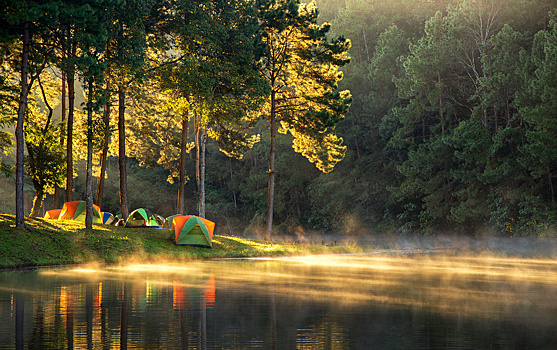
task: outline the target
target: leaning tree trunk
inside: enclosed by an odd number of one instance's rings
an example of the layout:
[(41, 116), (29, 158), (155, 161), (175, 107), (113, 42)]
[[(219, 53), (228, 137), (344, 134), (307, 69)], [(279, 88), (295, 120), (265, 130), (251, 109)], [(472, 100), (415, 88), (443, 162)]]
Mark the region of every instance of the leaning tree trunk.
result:
[(30, 216), (33, 217), (39, 217), (40, 215), (40, 209), (41, 207), (46, 194), (44, 190), (44, 186), (36, 185), (35, 184), (36, 193), (33, 201), (33, 205)]
[(129, 214), (128, 202), (127, 183), (126, 161), (125, 142), (125, 90), (121, 85), (118, 92), (119, 100), (118, 122), (119, 144), (119, 173), (120, 195), (120, 205), (121, 209), (122, 219), (126, 220)]
[(27, 77), (29, 68), (28, 65), (30, 38), (29, 29), (29, 22), (24, 22), (23, 39), (22, 61), (21, 72), (21, 89), (19, 103), (17, 124), (15, 133), (16, 139), (16, 228), (25, 228), (24, 213), (24, 132), (23, 127), (27, 103), (28, 87)]
[(271, 95), (270, 127), (270, 145), (269, 168), (268, 200), (267, 220), (266, 225), (265, 236), (265, 240), (270, 240), (272, 232), (272, 227), (274, 204), (275, 176), (276, 176), (275, 165), (275, 157), (276, 149), (275, 145), (276, 133), (276, 113), (275, 108), (276, 102), (275, 97), (275, 92), (272, 90)]
[(177, 214), (184, 214), (185, 188), (185, 168), (187, 145), (188, 119), (187, 115), (183, 117), (182, 123), (181, 152), (180, 150), (179, 178), (178, 197)]
[(85, 225), (87, 229), (92, 229), (93, 217), (93, 205), (92, 182), (93, 182), (92, 175), (92, 164), (93, 144), (92, 140), (93, 136), (92, 103), (92, 96), (93, 90), (91, 80), (88, 83), (88, 92), (87, 115), (87, 153), (86, 176), (86, 214)]

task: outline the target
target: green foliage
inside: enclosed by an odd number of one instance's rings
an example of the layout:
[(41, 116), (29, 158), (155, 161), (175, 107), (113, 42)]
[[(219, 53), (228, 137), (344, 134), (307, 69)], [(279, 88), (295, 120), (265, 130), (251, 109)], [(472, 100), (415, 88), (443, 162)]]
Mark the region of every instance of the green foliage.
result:
[(265, 119), (275, 114), (280, 125), (278, 131), (282, 133), (290, 132), (294, 138), (293, 148), (324, 172), (329, 172), (344, 157), (345, 149), (340, 138), (335, 134), (334, 129), (348, 110), (352, 99), (349, 91), (338, 91), (338, 82), (343, 78), (339, 68), (347, 64), (350, 60), (347, 54), (351, 42), (341, 36), (332, 40), (326, 38), (331, 26), (327, 23), (317, 25), (318, 12), (314, 3), (302, 4), (298, 1), (281, 1), (262, 1), (258, 4), (264, 41), (267, 47), (263, 57), (262, 73), (268, 80), (271, 86), (271, 94), (268, 99), (264, 115)]
[[(266, 187), (270, 173), (277, 179), (275, 212), (279, 231), (294, 232), (301, 228), (348, 233), (390, 231), (436, 234), (440, 232), (478, 233), (487, 226), (505, 235), (544, 235), (556, 226), (555, 184), (557, 160), (556, 16), (554, 3), (540, 0), (469, 1), (367, 0), (320, 0), (321, 18), (314, 3), (303, 4), (296, 0), (226, 1), (213, 0), (175, 1), (90, 1), (66, 2), (61, 8), (51, 1), (29, 9), (29, 2), (1, 2), (9, 10), (0, 17), (0, 125), (9, 127), (14, 118), (18, 91), (14, 78), (21, 49), (18, 28), (22, 9), (28, 9), (27, 18), (39, 18), (47, 7), (52, 26), (37, 20), (31, 50), (31, 77), (51, 61), (70, 74), (73, 66), (81, 78), (100, 77), (107, 71), (111, 87), (126, 88), (127, 145), (130, 170), (130, 206), (147, 207), (166, 216), (174, 211), (176, 186), (163, 180), (178, 175), (182, 120), (191, 118), (188, 138), (194, 134), (193, 128), (206, 128), (211, 139), (207, 144), (207, 214), (230, 232), (255, 231), (261, 224), (268, 199)], [(55, 153), (55, 127), (44, 128), (47, 108), (31, 103), (27, 122), (30, 156), (45, 161)], [(118, 175), (112, 163), (108, 172), (104, 208), (118, 213)], [(186, 212), (196, 212), (197, 187), (190, 180), (186, 185)], [(0, 150), (5, 153), (10, 147), (10, 136), (0, 133)], [(95, 108), (114, 93), (92, 94)], [(276, 169), (268, 169), (269, 154), (276, 145)], [(195, 173), (193, 155), (186, 159), (186, 173)], [(84, 136), (76, 143), (76, 154), (83, 155)], [(98, 140), (104, 139), (104, 123), (92, 124), (99, 127)], [(281, 132), (272, 144), (270, 126)], [(99, 93), (107, 81), (93, 80)], [(80, 173), (76, 194), (84, 193)], [(89, 242), (104, 247), (110, 239)], [(50, 177), (49, 172), (39, 171), (32, 176)], [(3, 159), (0, 165), (5, 171), (11, 163)], [(46, 99), (54, 104), (58, 93)], [(64, 52), (51, 55), (51, 47)], [(2, 192), (7, 201), (13, 194)]]

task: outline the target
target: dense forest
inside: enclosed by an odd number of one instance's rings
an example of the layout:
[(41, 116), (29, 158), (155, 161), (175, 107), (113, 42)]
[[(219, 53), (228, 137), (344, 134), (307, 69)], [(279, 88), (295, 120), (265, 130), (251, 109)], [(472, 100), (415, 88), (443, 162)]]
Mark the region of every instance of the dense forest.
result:
[(202, 215), (216, 222), (219, 232), (255, 234), (316, 232), (350, 234), (398, 233), (441, 234), (553, 235), (557, 222), (554, 187), (557, 170), (557, 2), (553, 0), (321, 0), (314, 4), (292, 0), (178, 1), (152, 0), (92, 0), (54, 1), (0, 0), (0, 85), (1, 161), (0, 211), (29, 214), (38, 215), (71, 199), (86, 199), (121, 217), (142, 206), (164, 216), (180, 213)]

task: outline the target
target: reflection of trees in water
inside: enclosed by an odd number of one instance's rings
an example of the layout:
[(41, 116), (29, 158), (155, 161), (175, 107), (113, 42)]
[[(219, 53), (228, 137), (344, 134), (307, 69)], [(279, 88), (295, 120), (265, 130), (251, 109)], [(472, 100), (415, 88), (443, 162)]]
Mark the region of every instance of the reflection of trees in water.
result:
[(25, 302), (23, 293), (14, 293), (15, 305), (15, 315), (16, 337), (15, 341), (16, 349), (23, 349), (23, 339), (24, 317), (24, 312)]
[(297, 347), (305, 349), (327, 349), (331, 350), (342, 349), (349, 349), (348, 342), (344, 328), (332, 317), (328, 315), (325, 315), (319, 319), (317, 323), (310, 325), (304, 329), (299, 329), (298, 332)]
[[(520, 270), (507, 281), (501, 274), (513, 261), (499, 259), (487, 269), (484, 261), (454, 259), (438, 263), (406, 258), (393, 264), (394, 258), (376, 259), (373, 267), (354, 257), (351, 268), (330, 266), (321, 268), (294, 263), (276, 263), (257, 267), (253, 264), (246, 264), (245, 268), (231, 269), (232, 264), (206, 264), (201, 268), (167, 274), (134, 272), (134, 278), (99, 271), (87, 279), (84, 275), (38, 279), (0, 276), (0, 340), (17, 348), (100, 349), (155, 348), (209, 349), (226, 347), (232, 349), (343, 349), (392, 348), (398, 344), (409, 348), (441, 348), (446, 344), (470, 348), (486, 348), (490, 345), (524, 344), (524, 348), (542, 348), (544, 344), (557, 343), (555, 317), (557, 305), (553, 297), (557, 291), (554, 275), (557, 265), (535, 261), (521, 262)], [(423, 263), (421, 273), (408, 269)], [(18, 286), (10, 289), (6, 281)], [(206, 266), (214, 267), (215, 275)], [(479, 268), (471, 270), (475, 263)]]

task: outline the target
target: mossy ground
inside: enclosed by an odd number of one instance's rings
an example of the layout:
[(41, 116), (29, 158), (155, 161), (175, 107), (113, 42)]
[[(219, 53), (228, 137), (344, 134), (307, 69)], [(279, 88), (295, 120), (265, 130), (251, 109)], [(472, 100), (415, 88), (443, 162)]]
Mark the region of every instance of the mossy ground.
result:
[(92, 230), (87, 230), (82, 222), (47, 220), (39, 218), (25, 218), (26, 229), (15, 229), (15, 219), (14, 215), (0, 214), (0, 268), (6, 268), (74, 264), (97, 262), (103, 263), (148, 262), (167, 260), (175, 261), (201, 259), (316, 254), (351, 253), (362, 252), (360, 248), (353, 246), (335, 246), (294, 244), (280, 243), (225, 236), (214, 236), (212, 249), (187, 246), (176, 246), (171, 238), (171, 231), (167, 229), (129, 228), (100, 225), (94, 225)]

